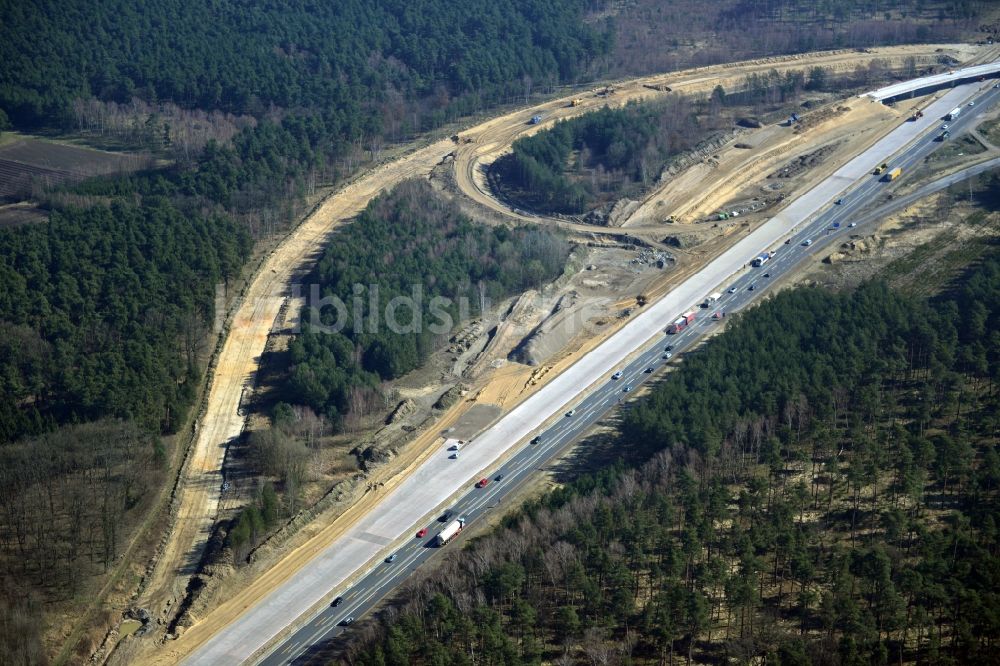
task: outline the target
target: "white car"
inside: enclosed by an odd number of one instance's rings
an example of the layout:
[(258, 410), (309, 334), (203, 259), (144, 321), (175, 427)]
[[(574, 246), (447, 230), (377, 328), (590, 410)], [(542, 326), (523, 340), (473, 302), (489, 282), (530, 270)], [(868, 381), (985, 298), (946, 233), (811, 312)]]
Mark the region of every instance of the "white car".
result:
[(857, 223), (853, 222), (851, 222), (848, 226), (851, 228), (853, 228), (857, 226)]
[(572, 409), (565, 413), (566, 418), (567, 417), (572, 417), (575, 413), (575, 409)]
[(735, 287), (731, 287), (728, 291), (728, 293), (733, 294), (737, 292), (737, 287), (733, 286)]
[(801, 244), (804, 246), (809, 246), (812, 244), (812, 240), (811, 239), (807, 239)]
[(618, 380), (623, 376), (623, 372), (619, 370), (612, 375), (612, 379), (614, 380)]
[(974, 101), (970, 101), (968, 104), (969, 108), (970, 107), (974, 106)]
[(946, 130), (950, 127), (949, 126), (946, 122), (946, 124), (943, 124), (941, 127), (942, 130)]

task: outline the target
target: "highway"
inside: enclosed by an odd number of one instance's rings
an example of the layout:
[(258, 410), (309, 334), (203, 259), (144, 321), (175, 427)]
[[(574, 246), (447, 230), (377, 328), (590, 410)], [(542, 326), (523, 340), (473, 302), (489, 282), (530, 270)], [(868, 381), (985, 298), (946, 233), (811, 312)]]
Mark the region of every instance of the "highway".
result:
[[(676, 335), (662, 335), (662, 329), (677, 315), (660, 319), (661, 334), (649, 341), (617, 368), (622, 374), (619, 379), (605, 377), (581, 398), (562, 407), (573, 410), (571, 416), (564, 412), (549, 419), (546, 425), (521, 438), (519, 448), (500, 465), (487, 466), (490, 482), (483, 488), (474, 487), (475, 477), (468, 480), (464, 493), (446, 505), (454, 517), (464, 516), (467, 526), (478, 524), (486, 514), (647, 380), (660, 376), (663, 369), (724, 320), (724, 315), (739, 311), (767, 293), (770, 287), (813, 255), (826, 251), (855, 232), (851, 222), (864, 225), (881, 218), (872, 216), (874, 203), (888, 194), (893, 185), (872, 174), (870, 161), (859, 175), (855, 159), (806, 196), (826, 196), (825, 202), (811, 214), (795, 220), (788, 208), (780, 214), (792, 222), (773, 249), (775, 255), (761, 267), (743, 267), (723, 282), (702, 282), (699, 297), (684, 308), (697, 310), (696, 321)], [(344, 620), (363, 616), (425, 561), (456, 546), (432, 547), (431, 543), (445, 523), (427, 514), (394, 549), (394, 562), (379, 561), (353, 584), (329, 591), (327, 596), (342, 595), (343, 603), (336, 607), (326, 606), (270, 651), (259, 663), (268, 665), (308, 663), (316, 647), (345, 631)], [(964, 111), (955, 121), (948, 121), (953, 138), (975, 125), (981, 112), (994, 105), (1000, 96), (1000, 89), (971, 85), (950, 93), (927, 109), (950, 109), (960, 97)], [(901, 179), (929, 154), (944, 144), (933, 139), (940, 134), (941, 117), (930, 117), (890, 161), (890, 168), (902, 167)], [(705, 309), (695, 305), (713, 292), (722, 292), (722, 297)], [(431, 464), (449, 466), (445, 450)], [(961, 173), (984, 171), (989, 165), (979, 165)], [(427, 526), (427, 536), (417, 539), (416, 531)], [(976, 106), (964, 105), (971, 94)], [(672, 358), (663, 358), (669, 344)], [(952, 183), (960, 174), (944, 179)], [(744, 257), (750, 261), (756, 252)]]

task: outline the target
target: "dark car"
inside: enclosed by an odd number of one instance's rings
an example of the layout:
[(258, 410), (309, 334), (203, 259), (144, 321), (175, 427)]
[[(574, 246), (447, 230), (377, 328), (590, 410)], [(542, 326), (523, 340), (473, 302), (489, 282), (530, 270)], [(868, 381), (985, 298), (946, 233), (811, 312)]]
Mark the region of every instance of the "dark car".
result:
[(769, 278), (771, 277), (770, 273), (764, 273), (763, 276), (765, 278)]
[(343, 626), (347, 626), (353, 623), (354, 619), (352, 615), (349, 617), (345, 618), (339, 623)]
[(494, 479), (495, 482), (500, 482), (504, 477), (504, 475), (502, 474), (498, 474)]
[(339, 596), (333, 600), (331, 604), (331, 607), (336, 607), (340, 606), (343, 602), (344, 600), (342, 596)]
[(655, 368), (651, 367), (647, 367), (644, 372), (648, 374), (653, 372)]
[(749, 291), (751, 291), (755, 290), (755, 284), (751, 284), (748, 288)]
[(532, 439), (530, 443), (534, 445), (540, 444), (541, 440), (541, 436), (537, 436)]

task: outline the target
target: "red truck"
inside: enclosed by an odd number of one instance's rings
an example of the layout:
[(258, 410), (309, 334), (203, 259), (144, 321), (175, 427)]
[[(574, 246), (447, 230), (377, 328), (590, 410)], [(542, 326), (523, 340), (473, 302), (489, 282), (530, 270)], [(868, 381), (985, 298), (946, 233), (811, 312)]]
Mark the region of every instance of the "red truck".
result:
[(678, 318), (667, 327), (666, 334), (677, 334), (694, 321), (696, 312), (691, 311), (686, 313), (685, 313)]

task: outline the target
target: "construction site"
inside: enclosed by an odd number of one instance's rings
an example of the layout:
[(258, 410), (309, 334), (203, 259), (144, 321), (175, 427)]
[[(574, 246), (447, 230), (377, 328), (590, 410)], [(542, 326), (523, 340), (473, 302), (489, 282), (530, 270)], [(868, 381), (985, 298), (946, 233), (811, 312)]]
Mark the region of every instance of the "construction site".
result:
[[(131, 605), (143, 611), (141, 636), (109, 635), (102, 655), (110, 663), (176, 663), (296, 574), (448, 439), (468, 440), (583, 357), (650, 304), (766, 222), (788, 202), (801, 195), (942, 95), (943, 91), (886, 105), (864, 96), (828, 94), (797, 102), (794, 122), (777, 113), (757, 127), (739, 125), (675, 161), (640, 200), (621, 201), (602, 225), (565, 217), (545, 217), (508, 207), (489, 188), (485, 171), (517, 138), (545, 130), (552, 123), (604, 107), (654, 100), (669, 95), (708, 96), (717, 85), (734, 90), (751, 73), (822, 68), (835, 75), (874, 63), (890, 71), (915, 65), (922, 73), (997, 61), (1000, 47), (981, 45), (910, 45), (857, 51), (845, 50), (714, 66), (573, 90), (539, 105), (518, 110), (436, 140), (381, 165), (328, 196), (264, 260), (231, 312), (226, 337), (213, 363), (211, 385), (171, 506), (171, 529)], [(561, 278), (494, 305), (485, 316), (463, 323), (423, 367), (392, 383), (392, 400), (374, 426), (359, 434), (326, 438), (328, 446), (314, 461), (304, 509), (251, 554), (248, 565), (235, 566), (220, 556), (219, 524), (229, 519), (253, 496), (256, 480), (239, 473), (239, 460), (226, 451), (247, 431), (266, 426), (269, 420), (256, 409), (273, 389), (259, 365), (266, 352), (283, 352), (293, 335), (305, 300), (292, 298), (290, 286), (309, 266), (332, 232), (344, 226), (376, 195), (409, 178), (427, 178), (440, 196), (455, 200), (474, 220), (493, 225), (539, 224), (561, 229), (574, 246)], [(908, 181), (906, 193), (932, 178), (1000, 157), (1000, 151), (988, 133), (977, 131), (968, 136), (980, 149), (956, 149)], [(918, 216), (924, 202), (885, 221), (885, 227), (817, 259), (811, 268), (822, 272), (878, 247), (891, 256), (886, 237), (908, 227), (901, 219)], [(923, 242), (942, 230), (924, 224), (917, 229)], [(807, 280), (821, 279), (821, 273), (807, 273)]]

